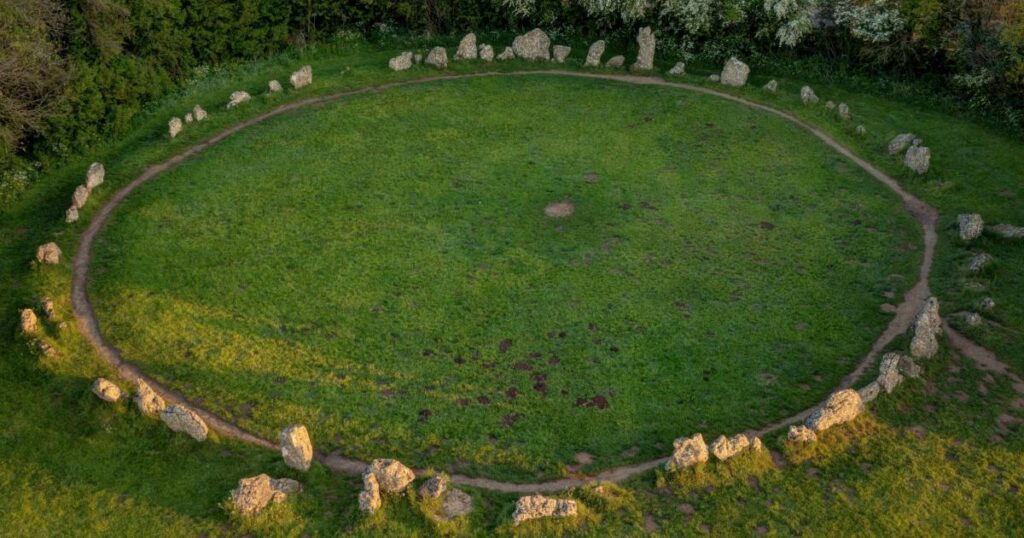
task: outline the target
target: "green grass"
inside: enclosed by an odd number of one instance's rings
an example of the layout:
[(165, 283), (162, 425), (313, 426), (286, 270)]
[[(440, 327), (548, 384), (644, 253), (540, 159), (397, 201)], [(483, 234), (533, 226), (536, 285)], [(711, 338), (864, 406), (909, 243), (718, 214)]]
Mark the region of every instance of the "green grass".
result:
[[(209, 407), (272, 439), (282, 425), (298, 421), (310, 426), (317, 446), (365, 459), (390, 454), (417, 465), (526, 478), (556, 475), (577, 451), (595, 455), (594, 469), (622, 463), (621, 453), (636, 445), (632, 460), (657, 457), (679, 431), (733, 432), (767, 423), (819, 402), (867, 351), (890, 317), (878, 310), (885, 292), (901, 293), (914, 277), (918, 256), (905, 254), (920, 234), (894, 194), (794, 126), (723, 100), (670, 89), (638, 88), (614, 82), (540, 77), (449, 81), (359, 97), (281, 117), (241, 133), (147, 185), (120, 208), (98, 250), (92, 292), (106, 333), (128, 358)], [(568, 219), (551, 219), (542, 212), (546, 203), (571, 199), (577, 211)]]
[[(336, 475), (317, 465), (304, 476), (286, 469), (276, 454), (217, 439), (199, 445), (139, 416), (129, 405), (103, 405), (87, 391), (95, 375), (110, 375), (73, 329), (59, 334), (56, 326), (46, 326), (61, 355), (55, 358), (38, 358), (15, 333), (17, 310), (44, 294), (57, 298), (59, 318), (68, 322), (68, 266), (33, 270), (29, 262), (37, 244), (56, 239), (67, 253), (73, 252), (78, 228), (59, 223), (70, 194), (93, 159), (107, 163), (108, 181), (94, 196), (83, 216), (83, 224), (107, 196), (147, 166), (228, 125), (290, 99), (432, 73), (421, 69), (395, 75), (385, 70), (386, 59), (404, 45), (375, 46), (347, 43), (273, 58), (214, 74), (180, 95), (155, 104), (132, 137), (110, 143), (44, 176), (19, 201), (0, 209), (0, 306), (7, 314), (0, 346), (0, 489), (0, 527), (10, 536), (88, 535), (300, 535), (419, 536), (436, 534), (638, 536), (650, 531), (668, 536), (700, 535), (702, 524), (716, 535), (748, 535), (761, 529), (770, 535), (1014, 535), (1024, 524), (1019, 490), (1024, 483), (1020, 426), (999, 416), (1022, 418), (1007, 381), (997, 375), (990, 381), (967, 361), (947, 352), (926, 364), (925, 376), (872, 406), (869, 416), (831, 431), (812, 451), (791, 451), (769, 436), (767, 446), (787, 457), (785, 466), (767, 466), (763, 460), (745, 458), (726, 464), (712, 463), (691, 476), (641, 476), (604, 495), (589, 488), (565, 492), (585, 503), (585, 517), (565, 522), (534, 522), (513, 530), (508, 524), (516, 497), (472, 490), (478, 508), (466, 525), (440, 528), (423, 516), (421, 504), (401, 497), (388, 499), (383, 515), (365, 519), (355, 508), (359, 480)], [(937, 110), (804, 80), (781, 80), (781, 94), (769, 96), (757, 88), (771, 76), (755, 70), (752, 85), (736, 93), (793, 111), (830, 132), (941, 211), (942, 227), (932, 286), (947, 313), (970, 307), (981, 293), (993, 296), (998, 306), (985, 316), (998, 323), (968, 331), (1021, 373), (1024, 363), (1020, 333), (1024, 328), (1024, 283), (1018, 269), (1024, 261), (1024, 246), (986, 238), (966, 249), (955, 241), (953, 225), (957, 211), (980, 211), (988, 220), (1024, 224), (1022, 142)], [(219, 508), (238, 478), (258, 473), (300, 478), (307, 491), (256, 521), (240, 523)], [(257, 96), (269, 78), (280, 78), (305, 61), (313, 63), (317, 79), (311, 89), (267, 99), (257, 97), (250, 106), (227, 114), (218, 107), (232, 90), (245, 88)], [(923, 178), (912, 177), (881, 150), (890, 136), (903, 131), (917, 132), (935, 152), (933, 170)], [(856, 119), (846, 124), (820, 108), (802, 108), (796, 95), (799, 85), (810, 82), (823, 99), (849, 102)], [(192, 127), (172, 143), (165, 140), (166, 121), (198, 101), (214, 113), (207, 124)], [(970, 249), (985, 249), (999, 262), (979, 277), (965, 275), (961, 266)], [(137, 193), (140, 200), (168, 183), (170, 174)], [(365, 99), (369, 107), (399, 94), (384, 93)], [(870, 133), (861, 139), (852, 133), (855, 124), (864, 122)], [(706, 84), (698, 65), (686, 82)], [(974, 279), (987, 286), (980, 294), (963, 284)], [(455, 65), (454, 71), (478, 70), (482, 65)], [(571, 94), (561, 94), (558, 106), (571, 106)], [(912, 266), (918, 254), (911, 250), (902, 263)], [(843, 301), (880, 301), (851, 294)], [(685, 502), (695, 509), (690, 517), (678, 509)], [(625, 90), (634, 99), (650, 89)], [(681, 423), (672, 435), (693, 433)], [(139, 318), (139, 329), (150, 326), (153, 318)], [(489, 68), (516, 69), (523, 65), (505, 64)], [(108, 237), (124, 229), (115, 222)], [(615, 161), (626, 168), (627, 156)]]

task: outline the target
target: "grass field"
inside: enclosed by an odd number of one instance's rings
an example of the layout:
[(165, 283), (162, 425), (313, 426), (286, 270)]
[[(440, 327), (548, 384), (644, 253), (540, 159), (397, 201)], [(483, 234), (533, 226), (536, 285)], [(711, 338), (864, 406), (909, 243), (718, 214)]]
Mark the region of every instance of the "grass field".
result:
[[(105, 330), (130, 358), (206, 404), (269, 436), (284, 422), (306, 417), (319, 447), (371, 458), (383, 450), (435, 468), (462, 460), (471, 472), (523, 479), (558, 474), (577, 450), (596, 454), (594, 469), (667, 453), (671, 437), (702, 430), (711, 435), (755, 425), (818, 401), (847, 370), (835, 359), (858, 356), (887, 321), (877, 306), (905, 289), (886, 275), (910, 275), (918, 260), (916, 232), (889, 194), (800, 132), (748, 110), (674, 91), (583, 81), (490, 79), (422, 86), (361, 97), (271, 120), (222, 143), (132, 195), (105, 233), (92, 285)], [(765, 440), (777, 457), (745, 457), (674, 476), (651, 472), (600, 493), (590, 487), (567, 492), (586, 506), (578, 519), (509, 527), (515, 496), (471, 489), (478, 510), (463, 524), (439, 527), (411, 499), (387, 498), (384, 513), (366, 519), (355, 508), (359, 482), (316, 465), (307, 475), (288, 470), (274, 453), (216, 439), (201, 446), (141, 417), (127, 405), (105, 406), (87, 391), (95, 375), (111, 375), (75, 331), (45, 326), (60, 356), (39, 358), (16, 332), (16, 311), (45, 294), (56, 298), (59, 318), (74, 325), (67, 300), (70, 266), (36, 269), (28, 263), (37, 244), (56, 239), (69, 256), (80, 228), (107, 196), (143, 169), (224, 127), (294, 98), (433, 73), (422, 68), (395, 75), (383, 67), (395, 48), (350, 43), (274, 58), (214, 75), (153, 108), (136, 132), (45, 176), (0, 219), (0, 296), (9, 328), (1, 343), (0, 525), (11, 535), (183, 535), (494, 535), (793, 534), (1014, 535), (1023, 524), (1019, 491), (1024, 482), (1019, 397), (1004, 377), (987, 375), (948, 349), (861, 420), (829, 431), (814, 448), (796, 451), (771, 435)], [(814, 85), (821, 98), (849, 102), (855, 121), (843, 123), (822, 108), (803, 108), (795, 94), (803, 80), (782, 80), (778, 96), (757, 89), (771, 74), (755, 72), (751, 86), (735, 92), (789, 111), (830, 132), (940, 210), (942, 227), (931, 287), (947, 314), (971, 308), (984, 295), (998, 304), (980, 328), (961, 328), (1020, 372), (1024, 365), (1023, 246), (987, 238), (966, 247), (955, 240), (955, 215), (976, 210), (992, 222), (1024, 223), (1022, 142), (944, 112), (835, 87)], [(238, 479), (261, 472), (301, 479), (307, 491), (252, 522), (233, 520), (219, 506)], [(258, 90), (303, 62), (315, 65), (315, 86), (227, 112), (218, 107), (233, 89)], [(933, 171), (915, 178), (881, 150), (889, 137), (914, 131), (934, 150)], [(59, 222), (70, 193), (92, 159), (107, 163), (108, 177), (73, 228)], [(199, 102), (215, 113), (168, 144), (165, 119)], [(542, 216), (545, 203), (566, 199), (576, 203), (576, 214), (556, 223)], [(963, 270), (971, 251), (995, 255), (996, 263), (978, 277)], [(576, 399), (609, 392), (608, 408), (575, 407)], [(596, 321), (579, 311), (604, 305), (608, 294), (620, 299)], [(535, 351), (561, 362), (516, 370)], [(459, 407), (455, 399), (490, 394), (491, 404)], [(614, 249), (600, 250), (610, 226), (623, 231)], [(678, 394), (717, 406), (680, 405), (660, 395)], [(496, 368), (470, 370), (475, 349)], [(695, 65), (684, 81), (703, 85), (707, 72)], [(371, 417), (393, 433), (377, 445)], [(546, 373), (547, 396), (532, 389), (535, 373)], [(586, 134), (590, 144), (557, 136), (567, 131)], [(507, 429), (500, 422), (510, 412), (524, 415)], [(453, 71), (478, 71), (483, 65), (454, 64)], [(516, 385), (518, 412), (504, 392)], [(703, 368), (729, 363), (704, 380)], [(401, 126), (416, 126), (422, 136), (406, 136)], [(408, 392), (378, 399), (381, 388)], [(867, 125), (867, 137), (853, 135), (856, 123)], [(485, 259), (504, 271), (476, 268)], [(425, 170), (442, 181), (417, 180)], [(627, 329), (648, 326), (642, 339)], [(398, 340), (381, 336), (402, 326)], [(758, 305), (780, 309), (759, 316)]]

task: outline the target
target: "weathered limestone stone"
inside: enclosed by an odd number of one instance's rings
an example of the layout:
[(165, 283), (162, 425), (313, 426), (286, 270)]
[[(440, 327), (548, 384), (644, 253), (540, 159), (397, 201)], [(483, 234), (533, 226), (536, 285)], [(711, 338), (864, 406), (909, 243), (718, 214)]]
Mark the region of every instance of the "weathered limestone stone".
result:
[(415, 478), (413, 471), (398, 461), (393, 459), (376, 459), (371, 462), (368, 468), (376, 478), (381, 490), (387, 493), (397, 493), (405, 490), (408, 486)]
[(867, 132), (867, 131), (866, 127), (862, 124), (857, 126), (855, 129), (855, 133), (860, 136), (864, 136)]
[(916, 138), (914, 134), (910, 133), (903, 133), (894, 137), (887, 145), (887, 150), (890, 155), (895, 155), (900, 153), (910, 146), (913, 141)]
[(191, 410), (181, 405), (171, 405), (160, 412), (160, 419), (173, 431), (187, 434), (197, 441), (203, 441), (207, 438), (208, 432), (208, 427), (198, 414)]
[(197, 122), (201, 122), (207, 118), (207, 112), (197, 103), (193, 108), (192, 112), (194, 117)]
[(502, 53), (497, 56), (497, 60), (502, 61), (515, 59), (515, 53), (512, 47), (505, 47)]
[(122, 392), (118, 386), (104, 378), (100, 377), (95, 380), (91, 388), (92, 392), (103, 401), (113, 403), (119, 401), (122, 395)]
[(79, 185), (72, 194), (72, 207), (78, 209), (82, 208), (86, 204), (90, 194), (90, 190), (84, 185)]
[(413, 59), (415, 64), (420, 65), (423, 61), (423, 55), (419, 53), (415, 53)]
[(465, 60), (476, 59), (478, 56), (478, 51), (476, 39), (476, 35), (474, 33), (470, 33), (463, 37), (459, 44), (456, 52), (454, 56), (454, 60)]
[(456, 489), (450, 489), (445, 494), (442, 500), (441, 511), (441, 519), (447, 521), (459, 517), (465, 516), (472, 512), (473, 506), (472, 497), (463, 491)]
[(283, 87), (279, 81), (275, 79), (268, 82), (268, 93), (277, 93), (283, 91)]
[(1024, 227), (1016, 226), (1008, 224), (998, 224), (987, 227), (987, 230), (994, 235), (1006, 239), (1019, 239), (1024, 238)]
[(942, 331), (938, 300), (934, 297), (929, 297), (917, 315), (913, 325), (913, 336), (910, 346), (911, 355), (916, 358), (932, 358), (938, 351), (938, 344), (937, 337)]
[(599, 67), (601, 64), (601, 59), (604, 53), (606, 46), (605, 40), (597, 40), (589, 47), (586, 59), (584, 65), (586, 67)]
[(447, 477), (443, 475), (437, 475), (424, 482), (419, 489), (419, 493), (422, 497), (437, 498), (444, 494), (447, 489), (448, 481)]
[(292, 73), (289, 78), (290, 83), (295, 90), (307, 86), (313, 82), (313, 75), (311, 65), (304, 65), (298, 70)]
[(764, 90), (774, 93), (778, 91), (778, 83), (774, 78), (767, 83), (763, 87)]
[(413, 63), (413, 55), (411, 51), (406, 51), (388, 60), (388, 65), (391, 70), (396, 71), (403, 71), (412, 67)]
[(978, 326), (983, 322), (983, 318), (979, 314), (975, 312), (969, 312), (964, 315), (964, 319), (965, 323), (969, 326)]
[(362, 476), (363, 482), (363, 489), (358, 496), (358, 504), (361, 511), (372, 513), (378, 510), (381, 506), (382, 500), (381, 500), (379, 484), (377, 479), (371, 468), (367, 467)]
[(970, 214), (959, 214), (957, 220), (958, 220), (959, 234), (960, 239), (964, 241), (970, 241), (981, 236), (984, 229), (984, 222), (980, 214), (974, 213)]
[(811, 105), (819, 103), (819, 99), (816, 95), (813, 90), (810, 86), (803, 86), (800, 91), (801, 100), (804, 105)]
[(669, 75), (676, 76), (680, 76), (685, 75), (685, 63), (681, 61), (675, 64), (668, 72)]
[(446, 49), (442, 47), (434, 47), (429, 52), (425, 60), (425, 63), (439, 69), (446, 69), (448, 65), (448, 61)]
[(482, 44), (479, 48), (479, 58), (487, 62), (491, 62), (495, 59), (495, 54), (494, 50), (492, 46), (488, 44)]
[(893, 392), (903, 379), (900, 369), (902, 358), (899, 353), (891, 352), (884, 355), (881, 360), (879, 369), (880, 373), (877, 379), (881, 389), (888, 394)]
[(51, 320), (55, 319), (56, 315), (54, 301), (47, 297), (40, 300), (40, 304), (43, 312), (46, 317)]
[(690, 467), (699, 463), (705, 463), (708, 459), (708, 448), (703, 438), (702, 434), (699, 433), (690, 438), (679, 438), (674, 441), (674, 451), (668, 462), (665, 465), (665, 469), (669, 471), (675, 471)]
[(840, 103), (837, 108), (837, 112), (840, 117), (845, 120), (849, 120), (851, 116), (851, 113), (848, 105), (844, 103)]
[(516, 37), (513, 41), (512, 48), (517, 58), (529, 60), (542, 60), (546, 61), (550, 60), (550, 40), (546, 33), (538, 28), (536, 28), (525, 34)]
[(968, 269), (973, 272), (979, 272), (990, 263), (993, 259), (989, 254), (985, 253), (979, 253), (971, 259), (968, 265)]
[(788, 441), (800, 443), (810, 442), (814, 442), (818, 439), (816, 433), (811, 429), (804, 425), (792, 425), (789, 429), (787, 437)]
[(979, 307), (984, 310), (991, 310), (995, 308), (996, 304), (994, 300), (990, 297), (984, 297), (979, 300)]
[(916, 142), (907, 150), (904, 159), (904, 165), (919, 174), (923, 174), (927, 172), (930, 166), (930, 149), (920, 145)]
[(868, 403), (876, 399), (882, 390), (878, 380), (874, 380), (862, 388), (857, 391), (863, 403)]
[(57, 352), (55, 348), (47, 342), (41, 339), (36, 339), (34, 344), (38, 352), (48, 357), (53, 357), (57, 356)]
[(611, 68), (620, 68), (624, 65), (625, 57), (621, 55), (617, 55), (609, 59), (605, 65), (606, 67)]
[(105, 168), (103, 164), (94, 161), (90, 166), (87, 172), (85, 186), (90, 191), (103, 183), (105, 178)]
[(731, 57), (725, 64), (721, 72), (720, 81), (723, 85), (738, 87), (742, 87), (746, 84), (750, 69), (748, 65), (739, 60), (735, 57)]
[(830, 110), (834, 110), (836, 106), (835, 102), (831, 100), (828, 100), (825, 105), (826, 109)]
[(557, 63), (564, 63), (567, 58), (571, 52), (571, 47), (562, 45), (554, 45), (552, 48), (553, 61)]
[(151, 417), (156, 417), (165, 409), (166, 404), (162, 397), (158, 394), (144, 381), (140, 379), (136, 384), (136, 393), (134, 400), (139, 410), (145, 415)]
[(20, 328), (22, 333), (26, 335), (36, 335), (39, 331), (39, 327), (38, 318), (34, 311), (28, 307), (20, 311)]
[(857, 391), (852, 389), (845, 389), (833, 393), (824, 404), (812, 413), (806, 425), (817, 432), (821, 432), (834, 426), (854, 419), (863, 409), (863, 403)]
[(231, 93), (229, 97), (229, 103), (227, 104), (227, 108), (233, 108), (239, 105), (251, 101), (251, 95), (244, 91), (236, 91)]
[(169, 120), (168, 125), (168, 130), (170, 138), (175, 138), (181, 131), (183, 127), (183, 124), (181, 119), (177, 117), (174, 117)]
[(283, 459), (288, 466), (301, 471), (308, 471), (314, 455), (313, 449), (307, 428), (303, 425), (297, 424), (286, 427), (280, 432), (279, 439), (280, 448)]
[(716, 73), (714, 74), (709, 75), (708, 79), (713, 82), (720, 82), (721, 79), (720, 74)]
[(189, 112), (185, 114), (184, 118), (185, 124), (189, 124), (193, 123), (194, 119), (193, 114)]
[(653, 69), (653, 63), (655, 54), (656, 40), (650, 27), (640, 28), (636, 39), (639, 49), (637, 58), (635, 62), (632, 66), (632, 70), (649, 70)]
[(51, 242), (40, 246), (37, 248), (36, 259), (39, 263), (48, 264), (58, 264), (62, 253), (60, 248), (55, 243)]
[(755, 436), (751, 442), (750, 449), (756, 452), (763, 450), (763, 443), (760, 438)]
[(231, 491), (231, 497), (234, 508), (243, 516), (250, 516), (258, 514), (270, 504), (282, 502), (286, 499), (288, 494), (301, 492), (302, 488), (301, 484), (291, 479), (271, 479), (266, 473), (251, 477), (240, 479), (237, 488)]
[(513, 514), (513, 525), (516, 526), (528, 520), (550, 517), (569, 517), (577, 515), (578, 508), (576, 501), (565, 499), (554, 499), (539, 495), (523, 496), (517, 501), (515, 510)]
[(716, 439), (710, 446), (711, 453), (720, 461), (724, 461), (736, 455), (750, 446), (750, 441), (745, 434), (741, 433), (729, 438), (723, 435)]

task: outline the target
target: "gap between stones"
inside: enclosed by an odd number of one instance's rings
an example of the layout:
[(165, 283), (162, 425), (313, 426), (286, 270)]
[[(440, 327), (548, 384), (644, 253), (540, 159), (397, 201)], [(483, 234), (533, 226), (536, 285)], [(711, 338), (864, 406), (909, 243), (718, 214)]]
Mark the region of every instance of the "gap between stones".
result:
[[(284, 113), (307, 106), (336, 101), (342, 98), (432, 82), (495, 76), (557, 76), (596, 79), (635, 84), (677, 88), (720, 98), (760, 111), (773, 114), (805, 130), (879, 181), (899, 196), (907, 210), (921, 226), (924, 238), (924, 251), (918, 281), (905, 295), (892, 320), (852, 372), (843, 378), (835, 390), (850, 388), (890, 342), (908, 329), (930, 292), (928, 282), (937, 237), (935, 229), (938, 211), (906, 191), (892, 178), (855, 154), (822, 130), (809, 124), (789, 113), (724, 92), (684, 83), (668, 82), (659, 77), (647, 76), (584, 73), (559, 70), (493, 72), (435, 76), (370, 86), (291, 102), (229, 127), (158, 164), (152, 165), (113, 195), (95, 215), (83, 233), (72, 263), (71, 301), (78, 328), (102, 358), (125, 380), (132, 383), (142, 380), (168, 402), (188, 406), (221, 436), (277, 451), (278, 445), (246, 430), (219, 416), (191, 404), (184, 395), (161, 384), (133, 364), (123, 360), (119, 350), (104, 338), (86, 290), (94, 243), (112, 212), (138, 187), (183, 161), (243, 129)], [(517, 483), (455, 474), (451, 476), (452, 483), (510, 493), (556, 492), (596, 481), (618, 482), (658, 467), (668, 460), (666, 456), (654, 460), (615, 467), (584, 478), (569, 478), (537, 483)], [(994, 354), (944, 326), (954, 347), (978, 362), (1011, 376), (1017, 389), (1024, 392), (1024, 384)], [(315, 459), (332, 470), (355, 476), (361, 475), (367, 464), (358, 460), (316, 452)], [(807, 419), (816, 406), (746, 433), (759, 436)], [(417, 476), (423, 476), (424, 470), (416, 470)]]

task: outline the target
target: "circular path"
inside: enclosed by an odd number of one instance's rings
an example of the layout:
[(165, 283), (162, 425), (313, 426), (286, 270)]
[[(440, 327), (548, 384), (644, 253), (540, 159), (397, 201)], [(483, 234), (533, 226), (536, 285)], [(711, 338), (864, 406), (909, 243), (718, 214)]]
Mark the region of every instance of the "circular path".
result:
[[(71, 301), (79, 328), (99, 354), (127, 382), (143, 380), (169, 402), (182, 404), (192, 409), (204, 419), (209, 427), (223, 436), (277, 451), (278, 447), (275, 443), (245, 430), (223, 418), (191, 404), (183, 395), (164, 386), (121, 357), (120, 351), (104, 338), (86, 289), (95, 241), (111, 214), (129, 194), (164, 171), (239, 131), (268, 119), (299, 108), (338, 100), (346, 97), (435, 81), (498, 76), (556, 76), (600, 79), (633, 84), (671, 87), (712, 96), (734, 102), (755, 110), (775, 115), (807, 131), (897, 194), (907, 210), (922, 227), (925, 247), (917, 282), (905, 295), (890, 323), (850, 374), (843, 378), (836, 390), (851, 387), (877, 356), (894, 338), (907, 330), (924, 301), (930, 294), (928, 282), (936, 240), (935, 224), (939, 214), (934, 208), (902, 189), (897, 182), (824, 132), (789, 113), (733, 95), (704, 87), (666, 81), (660, 78), (627, 75), (597, 74), (553, 70), (437, 76), (379, 85), (291, 102), (232, 126), (162, 162), (151, 166), (114, 194), (95, 215), (84, 232), (74, 257)], [(456, 474), (451, 477), (453, 482), (479, 488), (518, 493), (551, 492), (580, 486), (592, 481), (619, 481), (653, 469), (669, 459), (664, 457), (644, 462), (612, 468), (595, 475), (536, 483), (515, 483)], [(362, 461), (317, 453), (316, 459), (331, 469), (353, 475), (361, 474), (367, 463)], [(806, 419), (812, 408), (748, 432), (759, 436)]]

